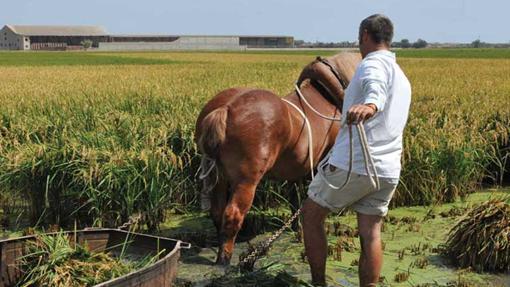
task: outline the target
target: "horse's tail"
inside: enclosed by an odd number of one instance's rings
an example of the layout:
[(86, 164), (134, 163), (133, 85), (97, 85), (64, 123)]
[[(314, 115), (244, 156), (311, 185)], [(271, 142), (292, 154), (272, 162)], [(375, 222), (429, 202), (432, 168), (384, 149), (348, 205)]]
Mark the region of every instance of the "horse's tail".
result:
[(212, 158), (216, 158), (218, 154), (218, 149), (221, 144), (225, 141), (226, 135), (226, 124), (228, 111), (227, 107), (221, 107), (216, 109), (211, 112), (202, 120), (201, 127), (201, 132), (200, 137), (198, 140), (198, 145), (202, 152)]
[(220, 176), (218, 167), (216, 162), (218, 158), (220, 145), (225, 141), (226, 135), (226, 124), (228, 112), (228, 107), (220, 107), (209, 113), (202, 121), (200, 127), (200, 136), (198, 140), (198, 145), (202, 153), (202, 161), (201, 161), (199, 178), (203, 184), (200, 196), (202, 210), (206, 210), (210, 209), (210, 203), (211, 191), (218, 182)]

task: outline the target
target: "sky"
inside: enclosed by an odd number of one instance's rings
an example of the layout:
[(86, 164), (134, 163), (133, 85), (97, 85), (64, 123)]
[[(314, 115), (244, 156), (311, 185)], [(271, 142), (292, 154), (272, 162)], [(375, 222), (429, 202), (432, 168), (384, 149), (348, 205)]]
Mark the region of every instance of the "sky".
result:
[(414, 41), (420, 38), (430, 42), (446, 42), (469, 43), (477, 39), (485, 42), (510, 43), (509, 17), (510, 1), (506, 0), (364, 0), (307, 0), (189, 0), (185, 1), (163, 0), (81, 0), (0, 0), (0, 24), (51, 25), (101, 25), (111, 34), (155, 34), (178, 35), (288, 35), (300, 40), (329, 42), (356, 41), (360, 21), (371, 14), (382, 13), (390, 17), (395, 25), (395, 42), (404, 38)]

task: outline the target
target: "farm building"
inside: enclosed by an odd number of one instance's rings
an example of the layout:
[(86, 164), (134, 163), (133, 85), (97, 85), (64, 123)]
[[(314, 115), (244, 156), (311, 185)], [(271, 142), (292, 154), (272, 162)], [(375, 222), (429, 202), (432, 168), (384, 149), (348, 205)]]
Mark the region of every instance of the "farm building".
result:
[(238, 50), (244, 48), (239, 45), (239, 38), (235, 36), (191, 36), (149, 35), (112, 35), (109, 42), (104, 42), (99, 44), (99, 49), (109, 51), (144, 50)]
[(77, 49), (81, 48), (81, 42), (85, 40), (92, 40), (92, 47), (98, 47), (99, 42), (103, 42), (108, 41), (109, 37), (106, 32), (102, 27), (94, 26), (51, 26), (29, 25), (5, 25), (0, 32), (0, 49), (7, 50), (60, 50)]
[(247, 36), (185, 35), (109, 35), (102, 27), (94, 26), (41, 26), (7, 25), (0, 31), (0, 49), (9, 50), (59, 50), (80, 49), (82, 40), (92, 40), (92, 47), (107, 51), (132, 50), (226, 50), (239, 50), (249, 48), (287, 48), (294, 47), (294, 38), (290, 36)]
[(285, 36), (244, 36), (226, 35), (222, 36), (210, 35), (191, 35), (169, 36), (128, 35), (112, 35), (109, 42), (99, 44), (100, 50), (205, 50), (239, 50), (249, 48), (289, 48), (294, 46), (294, 41), (293, 37)]

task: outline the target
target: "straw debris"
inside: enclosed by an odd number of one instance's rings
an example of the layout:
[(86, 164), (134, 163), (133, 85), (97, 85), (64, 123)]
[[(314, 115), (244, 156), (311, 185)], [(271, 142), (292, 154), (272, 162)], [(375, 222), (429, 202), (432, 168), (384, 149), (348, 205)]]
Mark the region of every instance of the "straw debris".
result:
[(505, 199), (493, 199), (474, 207), (466, 213), (450, 231), (449, 236), (445, 245), (442, 253), (447, 256), (458, 266), (464, 268), (470, 267), (479, 272), (506, 272), (510, 271), (510, 198)]
[(16, 285), (21, 287), (44, 286), (67, 287), (77, 287), (92, 286), (124, 275), (153, 263), (159, 258), (159, 255), (147, 257), (140, 260), (133, 260), (121, 256), (117, 257), (113, 257), (108, 253), (97, 253), (91, 252), (87, 246), (83, 246), (71, 242), (68, 237), (64, 232), (59, 232), (55, 234), (41, 234), (37, 236), (36, 240), (28, 243), (26, 254), (19, 260), (18, 265), (23, 275)]

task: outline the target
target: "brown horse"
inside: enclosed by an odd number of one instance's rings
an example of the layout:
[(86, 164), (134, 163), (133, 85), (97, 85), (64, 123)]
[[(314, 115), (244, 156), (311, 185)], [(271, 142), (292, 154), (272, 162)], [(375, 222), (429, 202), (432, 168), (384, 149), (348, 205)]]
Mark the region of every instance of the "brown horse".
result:
[[(264, 177), (292, 182), (298, 182), (310, 174), (308, 131), (303, 117), (296, 109), (271, 92), (259, 89), (239, 88), (232, 88), (220, 92), (205, 105), (197, 120), (195, 139), (204, 157), (201, 167), (204, 181), (204, 189), (202, 193), (205, 209), (210, 202), (210, 214), (217, 230), (220, 245), (218, 251), (217, 264), (229, 264), (233, 252), (235, 239), (244, 219), (252, 204), (257, 186)], [(314, 108), (323, 114), (332, 117), (339, 117), (345, 86), (351, 79), (360, 60), (360, 55), (352, 53), (342, 53), (324, 60), (318, 59), (307, 66), (301, 74), (298, 83), (305, 98)], [(312, 127), (313, 140), (312, 145), (314, 166), (325, 156), (334, 143), (340, 124), (319, 117), (308, 108), (294, 91), (283, 98), (297, 105), (304, 112)]]

